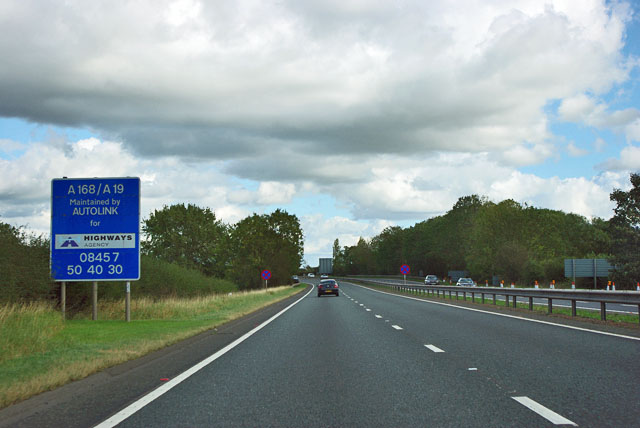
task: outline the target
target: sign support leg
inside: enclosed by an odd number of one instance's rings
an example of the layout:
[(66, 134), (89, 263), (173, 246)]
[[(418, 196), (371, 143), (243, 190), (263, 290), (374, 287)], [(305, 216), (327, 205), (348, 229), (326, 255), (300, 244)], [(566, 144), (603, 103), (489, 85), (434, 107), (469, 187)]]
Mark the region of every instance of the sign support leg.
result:
[(64, 282), (61, 282), (61, 305), (62, 319), (65, 320), (66, 318), (66, 282), (62, 281)]
[(125, 310), (125, 314), (126, 322), (130, 322), (131, 318), (130, 309), (131, 305), (130, 296), (130, 283), (128, 280), (126, 283), (126, 289)]
[(92, 320), (96, 321), (98, 316), (97, 313), (97, 308), (98, 290), (98, 286), (97, 281), (93, 281), (92, 286)]

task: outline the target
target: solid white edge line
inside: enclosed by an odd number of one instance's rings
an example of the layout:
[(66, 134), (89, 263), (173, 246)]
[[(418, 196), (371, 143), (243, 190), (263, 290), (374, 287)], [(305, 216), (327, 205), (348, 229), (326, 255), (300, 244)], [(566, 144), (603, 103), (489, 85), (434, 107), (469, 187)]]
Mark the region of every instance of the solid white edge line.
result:
[(444, 353), (445, 351), (433, 345), (429, 344), (425, 344), (424, 346), (429, 349), (435, 353)]
[(93, 428), (110, 428), (114, 427), (134, 414), (144, 407), (170, 390), (197, 372), (222, 356), (263, 328), (308, 296), (314, 290), (313, 286), (310, 291), (302, 297), (276, 314), (260, 325), (200, 362), (136, 401)]
[(445, 306), (465, 310), (509, 318), (559, 327), (609, 336), (626, 339), (637, 341), (640, 341), (640, 338), (636, 337), (606, 332), (579, 327), (553, 323), (552, 322), (520, 317), (513, 315), (492, 312), (479, 309), (471, 308), (427, 300), (385, 292), (349, 282), (347, 282), (351, 285), (355, 286), (375, 292), (392, 296), (413, 300), (425, 303)]
[(578, 426), (575, 423), (562, 416), (531, 399), (525, 396), (521, 396), (517, 397), (511, 397), (516, 401), (538, 414), (549, 421), (556, 425), (567, 425)]

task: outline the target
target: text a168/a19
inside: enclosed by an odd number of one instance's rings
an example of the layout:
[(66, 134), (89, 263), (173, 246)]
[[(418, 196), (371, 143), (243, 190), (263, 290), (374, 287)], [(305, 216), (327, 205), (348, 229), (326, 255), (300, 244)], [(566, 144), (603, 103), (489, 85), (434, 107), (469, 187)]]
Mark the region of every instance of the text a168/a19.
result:
[(108, 194), (120, 194), (124, 193), (125, 189), (124, 184), (120, 183), (112, 184), (112, 185), (100, 183), (98, 185), (92, 184), (71, 184), (68, 188), (67, 195), (94, 195), (98, 196)]

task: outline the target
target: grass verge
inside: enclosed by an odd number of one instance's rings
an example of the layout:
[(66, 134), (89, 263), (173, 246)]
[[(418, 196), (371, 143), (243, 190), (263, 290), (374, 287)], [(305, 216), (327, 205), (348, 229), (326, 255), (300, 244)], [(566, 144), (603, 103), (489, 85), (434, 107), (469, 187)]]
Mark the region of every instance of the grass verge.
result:
[(285, 286), (265, 290), (192, 298), (169, 298), (156, 301), (149, 299), (136, 299), (132, 301), (132, 322), (122, 322), (124, 302), (105, 301), (99, 304), (98, 313), (101, 320), (92, 322), (87, 315), (80, 315), (72, 320), (63, 321), (58, 310), (46, 303), (37, 303), (26, 305), (15, 304), (0, 306), (0, 409), (34, 395), (82, 378), (108, 367), (133, 359), (243, 316), (268, 305), (284, 299), (304, 289), (304, 284), (293, 287)]

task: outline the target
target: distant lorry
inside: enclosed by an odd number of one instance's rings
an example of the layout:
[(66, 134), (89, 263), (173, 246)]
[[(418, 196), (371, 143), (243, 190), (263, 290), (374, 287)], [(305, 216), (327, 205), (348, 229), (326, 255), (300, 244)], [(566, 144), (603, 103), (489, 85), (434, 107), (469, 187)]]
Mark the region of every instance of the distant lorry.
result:
[(333, 259), (331, 258), (320, 258), (319, 261), (319, 273), (322, 274), (332, 274), (333, 272)]

